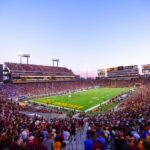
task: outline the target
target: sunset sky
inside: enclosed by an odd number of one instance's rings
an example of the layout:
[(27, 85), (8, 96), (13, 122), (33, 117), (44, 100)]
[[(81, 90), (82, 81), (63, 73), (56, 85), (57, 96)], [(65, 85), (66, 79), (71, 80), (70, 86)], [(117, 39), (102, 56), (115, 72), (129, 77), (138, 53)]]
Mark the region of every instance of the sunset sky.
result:
[(95, 76), (97, 69), (112, 67), (123, 65), (135, 65), (150, 64), (150, 0), (0, 0), (0, 63), (9, 62), (19, 62), (18, 54), (21, 52), (31, 54), (30, 63), (33, 64), (52, 65), (52, 58), (60, 58), (60, 66), (64, 66), (70, 68), (76, 73), (85, 76), (88, 72), (88, 76)]

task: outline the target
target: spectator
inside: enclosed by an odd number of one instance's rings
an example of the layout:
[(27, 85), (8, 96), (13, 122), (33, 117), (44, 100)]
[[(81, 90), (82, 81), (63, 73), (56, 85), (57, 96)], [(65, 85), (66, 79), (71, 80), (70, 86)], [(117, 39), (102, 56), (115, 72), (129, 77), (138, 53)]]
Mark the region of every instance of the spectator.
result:
[(46, 145), (47, 150), (54, 150), (55, 149), (54, 145), (55, 147), (54, 142), (54, 141), (50, 135), (47, 135), (47, 137), (45, 141), (44, 142), (45, 147)]

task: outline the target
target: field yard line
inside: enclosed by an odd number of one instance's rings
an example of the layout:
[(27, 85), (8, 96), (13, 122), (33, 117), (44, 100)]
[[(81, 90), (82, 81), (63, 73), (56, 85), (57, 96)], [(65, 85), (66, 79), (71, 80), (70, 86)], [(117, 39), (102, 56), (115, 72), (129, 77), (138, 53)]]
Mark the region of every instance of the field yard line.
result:
[(85, 112), (91, 111), (93, 109), (105, 104), (109, 102), (111, 100), (109, 99), (105, 101), (100, 104), (94, 106), (89, 108), (84, 111)]
[[(81, 112), (83, 110), (79, 110), (66, 107), (54, 105), (48, 104), (48, 107), (49, 106), (57, 108), (63, 108), (68, 110), (72, 110), (77, 112)], [(36, 103), (40, 105), (42, 104), (43, 105), (47, 106), (47, 105), (47, 104), (40, 102), (36, 102), (31, 100), (32, 103)]]
[[(80, 110), (77, 110), (77, 109), (72, 109), (73, 108), (63, 107), (63, 106), (51, 105), (51, 104), (48, 104), (48, 106), (55, 107), (55, 108), (63, 108), (68, 110), (73, 110), (78, 112), (80, 112)], [(84, 112), (87, 112), (91, 110), (100, 106), (101, 105), (105, 104), (110, 101), (110, 99), (103, 102), (101, 104), (96, 105), (85, 110), (84, 110)], [(36, 102), (31, 100), (31, 102), (36, 103), (41, 105), (41, 104), (47, 106), (47, 104), (41, 102)], [(82, 111), (82, 110), (81, 111)]]
[(101, 88), (101, 86), (97, 86), (95, 87), (91, 87), (83, 89), (77, 90), (78, 91), (73, 91), (69, 93), (65, 93), (56, 95), (51, 95), (47, 97), (53, 97), (66, 95), (70, 95), (82, 92), (85, 92), (89, 90), (97, 89)]

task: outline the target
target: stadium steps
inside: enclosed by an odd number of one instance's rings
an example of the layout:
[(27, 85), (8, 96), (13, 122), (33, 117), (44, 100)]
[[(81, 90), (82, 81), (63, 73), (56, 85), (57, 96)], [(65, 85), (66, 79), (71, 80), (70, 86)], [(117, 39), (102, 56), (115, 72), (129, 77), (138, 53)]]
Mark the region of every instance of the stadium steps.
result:
[(111, 150), (111, 145), (107, 145), (107, 146), (106, 150)]
[[(84, 128), (84, 129), (79, 132), (74, 140), (67, 146), (67, 150), (84, 150), (84, 142), (86, 138), (87, 128), (88, 128), (88, 124), (86, 121)], [(106, 150), (111, 150), (111, 146), (109, 145), (108, 144)]]
[(84, 150), (84, 142), (86, 138), (86, 134), (88, 126), (88, 123), (86, 122), (83, 130), (80, 131), (72, 142), (68, 145), (67, 150)]

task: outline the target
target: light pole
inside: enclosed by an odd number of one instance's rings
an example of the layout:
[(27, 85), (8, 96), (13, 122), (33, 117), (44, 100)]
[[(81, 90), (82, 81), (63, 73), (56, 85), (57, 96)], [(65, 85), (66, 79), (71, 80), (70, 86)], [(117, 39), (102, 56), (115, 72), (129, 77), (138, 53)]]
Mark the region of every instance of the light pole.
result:
[(56, 63), (57, 68), (59, 65), (58, 65), (60, 60), (58, 59), (52, 59), (53, 65), (54, 67), (55, 65), (55, 61)]
[(26, 58), (27, 60), (27, 64), (29, 64), (29, 62), (30, 54), (24, 54), (20, 53), (18, 56), (20, 57), (20, 64), (22, 64), (22, 57)]

